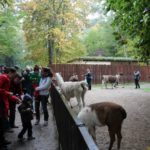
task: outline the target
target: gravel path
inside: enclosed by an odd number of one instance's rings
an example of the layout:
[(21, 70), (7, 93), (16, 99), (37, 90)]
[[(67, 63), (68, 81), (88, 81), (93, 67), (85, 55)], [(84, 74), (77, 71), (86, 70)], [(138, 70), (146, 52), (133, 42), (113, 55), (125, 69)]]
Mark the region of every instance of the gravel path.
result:
[[(150, 88), (150, 84), (143, 84), (145, 85), (141, 85), (141, 89), (134, 89), (134, 86), (130, 86), (123, 88), (111, 89), (93, 88), (92, 91), (88, 91), (88, 92), (85, 98), (86, 100), (86, 104), (89, 104), (97, 102), (108, 101), (116, 102), (124, 107), (127, 113), (127, 117), (124, 121), (122, 129), (122, 133), (123, 137), (122, 141), (121, 150), (147, 150), (150, 145), (150, 92), (146, 92), (142, 89), (144, 88)], [(96, 133), (98, 146), (101, 150), (107, 150), (109, 145), (109, 138), (108, 131), (107, 127), (97, 127)], [(117, 150), (117, 144), (115, 141), (114, 145), (113, 150)]]

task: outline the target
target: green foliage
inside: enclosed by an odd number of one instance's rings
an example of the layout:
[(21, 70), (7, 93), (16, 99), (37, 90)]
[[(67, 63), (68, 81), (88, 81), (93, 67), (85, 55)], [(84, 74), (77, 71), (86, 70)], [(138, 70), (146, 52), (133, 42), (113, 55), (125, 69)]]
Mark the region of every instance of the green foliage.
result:
[(109, 24), (98, 24), (96, 25), (88, 32), (86, 37), (85, 38), (85, 44), (87, 49), (88, 55), (93, 55), (96, 51), (100, 50), (104, 51), (104, 56), (112, 56), (110, 55), (114, 56), (116, 52), (116, 49), (115, 48), (117, 43), (116, 42), (115, 38), (113, 34), (113, 30)]
[(13, 0), (0, 0), (0, 6), (1, 4), (4, 8), (7, 4), (8, 6), (11, 5), (13, 2)]
[[(32, 0), (21, 6), (25, 13), (26, 11), (26, 16), (24, 19), (24, 28), (26, 39), (28, 51), (28, 57), (32, 58), (32, 60), (40, 62), (38, 61), (42, 58), (41, 57), (45, 58), (44, 65), (49, 58), (50, 63), (56, 63), (65, 62), (72, 57), (76, 57), (80, 54), (81, 55), (83, 55), (85, 50), (84, 47), (79, 39), (77, 35), (84, 27), (86, 21), (85, 20), (85, 16), (83, 19), (83, 14), (81, 11), (79, 12), (74, 8), (80, 4), (84, 5), (81, 3), (72, 3), (71, 1), (67, 0), (63, 1), (53, 0), (52, 1), (46, 0), (42, 0), (44, 1), (37, 0), (36, 3)], [(47, 51), (45, 50), (48, 49)]]
[(138, 60), (139, 56), (138, 58), (137, 47), (135, 47), (135, 43), (137, 43), (139, 39), (137, 36), (136, 38), (132, 39), (127, 38), (126, 41), (126, 43), (120, 46), (118, 46), (118, 48), (116, 56), (117, 56), (132, 57), (133, 59), (133, 55), (135, 59), (136, 57)]
[(54, 57), (59, 60), (54, 62), (63, 63), (64, 63), (68, 61), (71, 57), (73, 59), (78, 57), (83, 56), (87, 53), (85, 53), (85, 48), (81, 41), (78, 41), (80, 40), (76, 37), (73, 37), (71, 41), (70, 39), (68, 42), (68, 44), (64, 45), (66, 47), (62, 48), (62, 55), (59, 56), (61, 57), (56, 57), (57, 55)]
[(8, 8), (6, 9), (2, 9), (4, 10), (0, 11), (0, 54), (2, 57), (6, 57), (7, 56), (16, 58), (19, 57), (20, 51), (22, 47), (21, 42), (21, 36), (22, 36), (19, 23), (18, 21), (18, 17), (15, 15), (13, 10)]
[(113, 24), (117, 27), (118, 31), (126, 35), (130, 35), (130, 39), (131, 37), (133, 39), (138, 37), (139, 39), (136, 43), (137, 51), (136, 51), (139, 57), (140, 58), (146, 61), (147, 60), (150, 58), (150, 24), (150, 9), (149, 0), (143, 0), (145, 1), (137, 0), (126, 0), (128, 1), (120, 0), (117, 1), (113, 0), (106, 0), (107, 2), (107, 10), (113, 10), (115, 13), (115, 18)]

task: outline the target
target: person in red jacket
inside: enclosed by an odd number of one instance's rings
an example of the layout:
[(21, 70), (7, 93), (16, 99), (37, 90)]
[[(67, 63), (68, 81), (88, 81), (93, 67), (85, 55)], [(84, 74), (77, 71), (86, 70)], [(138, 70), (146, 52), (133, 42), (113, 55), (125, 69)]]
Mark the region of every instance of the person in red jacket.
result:
[[(21, 99), (21, 95), (23, 94), (22, 89), (22, 84), (21, 80), (22, 82), (22, 77), (21, 75), (17, 73), (13, 79), (11, 80), (10, 89), (10, 90), (13, 94), (14, 95)], [(17, 128), (19, 127), (15, 125), (15, 118), (16, 106), (16, 102), (14, 101), (9, 100), (9, 111), (10, 109), (9, 114), (9, 122), (10, 128)]]
[(17, 71), (13, 68), (9, 68), (7, 71), (7, 74), (4, 74), (6, 73), (0, 75), (0, 149), (1, 149), (8, 144), (10, 144), (10, 142), (6, 140), (5, 139), (4, 135), (5, 121), (6, 120), (8, 119), (9, 101), (9, 100), (12, 101), (18, 102), (19, 104), (20, 100), (20, 99), (15, 96), (14, 97), (10, 91), (10, 80), (15, 76), (16, 72)]

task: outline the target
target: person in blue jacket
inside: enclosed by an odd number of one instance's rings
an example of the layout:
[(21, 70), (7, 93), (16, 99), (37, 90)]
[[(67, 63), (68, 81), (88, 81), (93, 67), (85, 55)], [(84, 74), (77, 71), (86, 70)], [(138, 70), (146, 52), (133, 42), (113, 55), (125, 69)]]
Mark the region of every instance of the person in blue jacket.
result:
[(91, 90), (91, 86), (93, 77), (91, 72), (89, 68), (87, 68), (87, 71), (85, 75), (85, 78), (88, 85), (88, 90)]

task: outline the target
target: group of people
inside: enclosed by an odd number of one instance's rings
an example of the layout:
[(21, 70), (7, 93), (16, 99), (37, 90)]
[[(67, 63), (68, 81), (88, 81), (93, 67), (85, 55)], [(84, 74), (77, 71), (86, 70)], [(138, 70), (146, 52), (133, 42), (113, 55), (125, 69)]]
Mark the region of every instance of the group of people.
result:
[(10, 141), (6, 140), (5, 133), (5, 132), (9, 132), (11, 128), (18, 128), (15, 123), (15, 118), (16, 104), (19, 104), (18, 109), (21, 117), (22, 125), (22, 129), (18, 135), (18, 140), (22, 140), (24, 139), (24, 135), (28, 130), (28, 140), (31, 140), (36, 138), (32, 136), (32, 125), (31, 121), (33, 118), (33, 114), (35, 111), (36, 120), (34, 125), (38, 125), (40, 121), (40, 102), (42, 105), (42, 110), (44, 114), (44, 121), (43, 125), (46, 126), (48, 125), (48, 117), (49, 117), (48, 113), (47, 106), (49, 95), (49, 91), (53, 74), (50, 68), (45, 67), (41, 68), (37, 65), (35, 65), (33, 71), (30, 70), (32, 69), (27, 68), (23, 71), (20, 72), (18, 67), (13, 67), (9, 68), (9, 67), (4, 68), (2, 73), (0, 75), (0, 149), (7, 149), (7, 145), (11, 143)]
[[(15, 66), (11, 68), (8, 67), (4, 68), (0, 74), (0, 149), (7, 149), (7, 145), (11, 143), (11, 142), (5, 139), (5, 132), (9, 132), (11, 128), (18, 128), (15, 123), (15, 118), (16, 104), (19, 104), (18, 109), (19, 112), (21, 117), (22, 125), (22, 129), (18, 135), (18, 139), (22, 140), (24, 139), (24, 135), (28, 130), (28, 135), (27, 135), (29, 140), (34, 139), (36, 138), (32, 136), (32, 125), (31, 120), (33, 119), (33, 115), (35, 112), (35, 125), (38, 125), (40, 122), (40, 103), (42, 106), (42, 110), (44, 114), (44, 121), (43, 125), (46, 126), (48, 125), (48, 120), (49, 116), (47, 108), (47, 106), (49, 95), (49, 90), (51, 85), (53, 74), (50, 68), (45, 67), (41, 68), (37, 65), (35, 65), (33, 70), (27, 67), (24, 71), (19, 71), (19, 67)], [(91, 90), (93, 75), (89, 68), (85, 72), (84, 76), (88, 86), (88, 89)], [(140, 73), (137, 69), (134, 73), (135, 88), (140, 88), (139, 82), (141, 75)], [(77, 75), (73, 74), (69, 80), (72, 81), (77, 81), (79, 80)]]
[[(90, 69), (88, 67), (85, 74), (84, 73), (85, 81), (86, 81), (88, 86), (88, 90), (91, 90), (92, 84), (93, 75)], [(133, 76), (135, 85), (135, 89), (141, 88), (140, 87), (139, 80), (140, 82), (141, 75), (140, 71), (137, 69), (133, 72)], [(79, 76), (75, 73), (69, 78), (69, 82), (70, 81), (74, 82), (79, 80), (78, 77)]]

